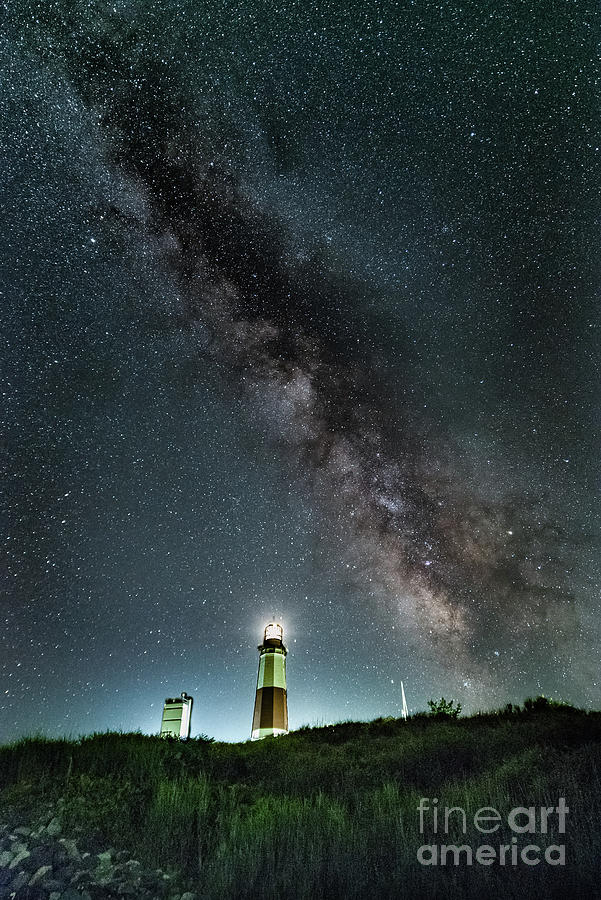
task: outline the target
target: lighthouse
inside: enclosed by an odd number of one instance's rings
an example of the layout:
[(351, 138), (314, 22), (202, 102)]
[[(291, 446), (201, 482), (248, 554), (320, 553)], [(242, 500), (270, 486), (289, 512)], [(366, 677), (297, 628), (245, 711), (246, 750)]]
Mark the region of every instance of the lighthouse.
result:
[(270, 623), (265, 626), (263, 643), (258, 646), (259, 654), (259, 664), (251, 739), (256, 740), (273, 735), (288, 734), (287, 690), (286, 685), (286, 660), (287, 650), (283, 643), (283, 627), (277, 623)]

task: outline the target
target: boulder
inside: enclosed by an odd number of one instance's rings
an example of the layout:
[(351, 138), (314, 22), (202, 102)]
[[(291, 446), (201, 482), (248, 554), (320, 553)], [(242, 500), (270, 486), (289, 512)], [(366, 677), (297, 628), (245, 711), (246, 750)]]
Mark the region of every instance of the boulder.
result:
[(71, 886), (81, 888), (90, 884), (94, 879), (92, 873), (87, 870), (82, 871), (76, 871), (71, 880)]
[(21, 888), (14, 893), (14, 900), (47, 900), (48, 894), (44, 889), (38, 886), (30, 886), (28, 885)]
[(24, 842), (18, 840), (14, 835), (10, 835), (11, 844), (10, 849), (14, 855), (28, 849), (28, 848)]
[(124, 863), (124, 867), (132, 874), (136, 874), (140, 871), (141, 867), (141, 863), (137, 860), (131, 859)]
[(45, 830), (47, 835), (53, 837), (57, 837), (62, 832), (62, 828), (58, 818), (54, 817), (50, 821)]
[(10, 827), (15, 824), (0, 825), (0, 900), (120, 900), (197, 900), (197, 895), (191, 891), (181, 894), (182, 889), (172, 877), (161, 870), (148, 870), (126, 850), (107, 849), (101, 833), (62, 836), (61, 810), (55, 805), (50, 807), (33, 830), (27, 826)]
[(70, 882), (74, 875), (76, 871), (75, 867), (70, 863), (66, 865), (56, 866), (54, 870), (54, 873), (57, 878), (66, 884)]
[(58, 848), (54, 844), (45, 843), (31, 849), (29, 857), (23, 865), (28, 871), (33, 872), (43, 866), (52, 866), (60, 864), (60, 856), (57, 852), (57, 848), (64, 852), (62, 847)]
[(27, 840), (28, 846), (31, 849), (39, 844), (44, 842), (48, 839), (45, 833), (44, 829), (36, 829), (32, 831)]
[(21, 871), (15, 875), (11, 882), (10, 887), (11, 892), (15, 892), (26, 886), (29, 880), (29, 874)]
[(86, 890), (81, 892), (73, 887), (68, 887), (61, 895), (60, 900), (87, 900), (88, 897), (91, 900), (90, 895)]
[(45, 890), (51, 893), (56, 892), (61, 893), (68, 887), (64, 879), (53, 877), (51, 877), (44, 880), (43, 886)]
[(22, 850), (18, 851), (16, 855), (14, 855), (9, 865), (9, 869), (14, 869), (30, 857), (30, 853), (27, 849), (23, 848)]
[(91, 900), (108, 900), (108, 898), (116, 898), (114, 885), (106, 886), (100, 885), (96, 883), (92, 883), (85, 887), (85, 890)]
[(30, 886), (34, 886), (40, 882), (50, 873), (52, 873), (52, 865), (41, 865), (35, 872), (31, 877), (29, 883)]
[(156, 893), (155, 889), (158, 883), (162, 881), (162, 879), (157, 877), (155, 873), (151, 872), (142, 872), (139, 879), (141, 886), (146, 889), (151, 890)]
[(80, 861), (81, 859), (81, 855), (74, 840), (70, 840), (65, 838), (61, 838), (59, 842), (63, 846), (68, 857), (73, 860)]
[(96, 854), (97, 865), (94, 870), (94, 879), (99, 883), (105, 885), (109, 883), (114, 878), (114, 866), (111, 860), (112, 860), (113, 850), (110, 850)]

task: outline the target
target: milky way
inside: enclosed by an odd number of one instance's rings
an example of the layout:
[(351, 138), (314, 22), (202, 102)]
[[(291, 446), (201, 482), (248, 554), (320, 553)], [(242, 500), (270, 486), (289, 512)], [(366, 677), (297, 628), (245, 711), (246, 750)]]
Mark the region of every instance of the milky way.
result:
[[(462, 683), (515, 684), (544, 657), (553, 657), (562, 678), (592, 652), (581, 621), (591, 610), (582, 593), (581, 566), (594, 544), (592, 521), (572, 525), (554, 474), (565, 443), (566, 466), (584, 428), (577, 416), (566, 420), (567, 397), (582, 395), (589, 360), (576, 363), (581, 330), (595, 326), (589, 282), (579, 312), (573, 315), (565, 271), (577, 268), (579, 247), (570, 203), (559, 196), (568, 176), (550, 169), (540, 182), (548, 204), (518, 190), (487, 173), (487, 141), (502, 154), (507, 135), (519, 135), (524, 111), (517, 86), (507, 88), (515, 106), (512, 127), (495, 135), (487, 119), (481, 161), (471, 183), (476, 200), (454, 224), (441, 226), (432, 214), (410, 210), (418, 181), (461, 179), (459, 156), (440, 179), (431, 156), (428, 170), (418, 173), (419, 153), (373, 163), (388, 172), (404, 172), (405, 194), (396, 187), (398, 220), (418, 218), (413, 230), (414, 274), (400, 277), (385, 234), (391, 211), (382, 212), (381, 247), (374, 238), (370, 259), (385, 258), (384, 264), (361, 263), (361, 213), (366, 208), (368, 233), (375, 213), (363, 201), (371, 175), (356, 186), (351, 179), (335, 213), (315, 229), (327, 198), (311, 187), (311, 198), (294, 211), (284, 197), (285, 185), (295, 183), (295, 143), (285, 131), (254, 123), (242, 95), (250, 89), (262, 95), (264, 110), (284, 91), (283, 81), (247, 77), (240, 96), (221, 81), (206, 42), (206, 78), (180, 27), (165, 26), (171, 9), (167, 3), (146, 20), (131, 8), (79, 10), (40, 22), (26, 35), (27, 53), (67, 82), (90, 119), (106, 169), (122, 188), (92, 210), (100, 231), (115, 249), (132, 242), (155, 265), (178, 298), (177, 310), (163, 315), (153, 302), (142, 312), (144, 327), (183, 333), (194, 342), (194, 366), (216, 365), (229, 389), (241, 399), (248, 422), (286, 465), (293, 489), (309, 506), (317, 550), (312, 565), (333, 572), (341, 588), (338, 605), (351, 595), (386, 612), (423, 653), (432, 653)], [(491, 372), (492, 393), (479, 407), (478, 389), (456, 391), (457, 417), (448, 409), (437, 371), (457, 379), (462, 354), (484, 373)], [(512, 447), (508, 429), (491, 443), (506, 460), (487, 471), (486, 431), (497, 418), (512, 425), (523, 416), (521, 434)], [(452, 271), (460, 227), (470, 230), (476, 276), (466, 254), (460, 292)], [(371, 127), (387, 134), (395, 107), (384, 100)], [(450, 128), (465, 128), (467, 143), (479, 137), (479, 127), (450, 112)], [(512, 281), (521, 269), (533, 297), (542, 282), (547, 297), (535, 302)], [(475, 313), (461, 314), (444, 339), (453, 306), (475, 304)], [(534, 172), (517, 146), (524, 184), (534, 185)], [(533, 446), (537, 430), (551, 435), (543, 454)], [(346, 197), (356, 188), (360, 197), (349, 222)], [(225, 31), (207, 30), (207, 41), (226, 45)], [(478, 179), (492, 178), (485, 195), (493, 206), (487, 213)], [(371, 134), (357, 111), (356, 141)], [(461, 419), (488, 422), (467, 436)], [(528, 105), (540, 90), (527, 72)], [(398, 130), (414, 128), (400, 108)], [(555, 235), (538, 226), (560, 218)], [(519, 372), (514, 383), (507, 375), (508, 358)], [(557, 277), (552, 254), (567, 260)], [(494, 306), (515, 291), (516, 305)], [(511, 476), (511, 460), (521, 460), (516, 478)], [(525, 416), (520, 397), (532, 391)], [(494, 666), (499, 655), (505, 660), (502, 675)], [(434, 209), (436, 189), (426, 188)], [(431, 120), (432, 136), (443, 126)], [(437, 348), (428, 349), (428, 331)], [(182, 56), (172, 55), (180, 40)]]
[(280, 237), (280, 225), (257, 212), (231, 173), (217, 172), (203, 154), (202, 136), (193, 125), (178, 123), (187, 101), (167, 93), (151, 81), (141, 87), (142, 99), (127, 97), (124, 108), (108, 108), (104, 116), (120, 133), (113, 152), (116, 160), (139, 185), (147, 201), (148, 219), (142, 224), (165, 248), (164, 261), (174, 272), (188, 302), (188, 327), (200, 320), (214, 337), (218, 350), (236, 370), (256, 414), (266, 419), (271, 437), (290, 454), (315, 493), (329, 525), (333, 516), (352, 566), (393, 609), (398, 608), (406, 625), (441, 638), (442, 651), (463, 667), (468, 656), (479, 660), (486, 633), (492, 630), (494, 645), (508, 646), (530, 627), (549, 632), (553, 646), (565, 645), (576, 633), (577, 617), (567, 586), (536, 570), (541, 544), (562, 549), (558, 532), (538, 508), (523, 497), (487, 504), (440, 462), (435, 436), (416, 433), (420, 426), (397, 410), (393, 427), (386, 428), (386, 384), (373, 383), (369, 360), (354, 360), (352, 349), (358, 342), (356, 325), (343, 312), (351, 306), (343, 285), (334, 290), (327, 281), (327, 261), (317, 257), (294, 269), (288, 260), (291, 238)]
[[(198, 179), (199, 161), (178, 152), (174, 161), (161, 153), (160, 134), (153, 133), (153, 154), (148, 166), (137, 163), (139, 147), (126, 145), (123, 161), (147, 189), (149, 219), (144, 223), (166, 248), (165, 261), (174, 271), (188, 301), (188, 328), (200, 321), (216, 341), (216, 351), (234, 368), (256, 416), (264, 418), (270, 438), (292, 456), (298, 474), (305, 477), (329, 528), (333, 520), (351, 567), (389, 607), (402, 613), (404, 625), (440, 639), (445, 659), (465, 668), (466, 657), (477, 664), (489, 631), (496, 646), (522, 640), (526, 626), (549, 632), (553, 644), (563, 645), (574, 636), (577, 622), (572, 599), (564, 584), (550, 581), (530, 561), (541, 557), (541, 545), (554, 552), (565, 550), (560, 532), (527, 497), (486, 503), (441, 463), (435, 435), (419, 436), (419, 425), (395, 412), (395, 422), (386, 424), (386, 380), (370, 384), (370, 363), (354, 359), (349, 349), (357, 344), (352, 324), (344, 320), (345, 296), (329, 291), (326, 279), (311, 275), (311, 261), (304, 272), (285, 267), (286, 249), (275, 236), (277, 223), (265, 223), (233, 185), (229, 196), (218, 190), (212, 176)], [(172, 145), (181, 146), (180, 136), (169, 135)]]

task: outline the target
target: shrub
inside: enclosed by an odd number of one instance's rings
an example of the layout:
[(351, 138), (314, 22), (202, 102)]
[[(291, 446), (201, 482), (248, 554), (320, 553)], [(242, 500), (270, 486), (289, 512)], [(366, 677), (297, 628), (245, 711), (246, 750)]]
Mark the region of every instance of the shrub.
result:
[(462, 707), (460, 703), (452, 700), (448, 701), (443, 697), (439, 701), (428, 700), (428, 706), (430, 710), (430, 715), (441, 718), (448, 718), (455, 719), (459, 716)]
[(567, 711), (572, 711), (576, 709), (570, 704), (564, 701), (546, 697), (543, 695), (539, 695), (534, 698), (527, 698), (524, 702), (524, 711), (529, 712), (551, 709), (561, 709)]

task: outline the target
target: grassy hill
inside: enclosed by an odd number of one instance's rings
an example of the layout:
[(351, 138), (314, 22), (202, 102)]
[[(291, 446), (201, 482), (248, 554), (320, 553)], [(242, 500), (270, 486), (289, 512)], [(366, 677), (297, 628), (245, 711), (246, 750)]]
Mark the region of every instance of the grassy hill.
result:
[[(437, 897), (454, 898), (601, 897), (599, 870), (601, 827), (601, 714), (552, 705), (541, 699), (521, 707), (456, 719), (422, 715), (403, 720), (381, 720), (302, 729), (287, 736), (254, 743), (226, 744), (198, 738), (181, 744), (139, 734), (96, 734), (78, 741), (27, 739), (0, 748), (0, 821), (24, 822), (61, 797), (62, 829), (90, 847), (125, 847), (146, 865), (176, 871), (201, 898), (324, 898)], [(421, 865), (416, 856), (421, 845), (436, 846), (424, 855), (429, 860), (442, 844), (468, 846), (474, 855), (470, 866), (464, 849), (456, 866), (451, 853), (444, 865)], [(506, 819), (511, 809), (535, 806), (534, 832), (516, 833)], [(474, 826), (473, 815), (482, 807), (494, 807), (502, 819), (493, 833), (483, 833)], [(549, 812), (547, 834), (541, 826), (539, 807), (556, 808), (561, 796), (569, 808), (562, 834), (557, 813)], [(543, 852), (551, 845), (565, 846), (565, 865), (546, 863)], [(492, 846), (496, 858), (489, 865), (476, 859), (480, 845)], [(448, 833), (444, 833), (444, 807), (459, 807), (466, 811), (466, 832), (461, 811), (450, 813)], [(419, 798), (428, 798), (424, 827), (420, 833)], [(542, 860), (529, 866), (519, 855), (526, 845), (534, 845), (528, 857)], [(439, 807), (439, 833), (433, 834), (433, 807)], [(499, 861), (500, 845), (518, 849), (505, 852), (505, 865)], [(524, 814), (513, 823), (529, 824)]]

